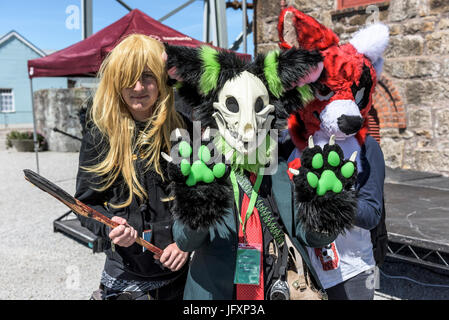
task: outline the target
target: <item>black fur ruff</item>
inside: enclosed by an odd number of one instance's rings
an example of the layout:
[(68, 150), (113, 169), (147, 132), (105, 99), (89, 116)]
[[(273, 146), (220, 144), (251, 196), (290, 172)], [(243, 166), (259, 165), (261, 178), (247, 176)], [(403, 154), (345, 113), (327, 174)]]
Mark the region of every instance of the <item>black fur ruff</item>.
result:
[(229, 183), (228, 179), (220, 179), (208, 184), (201, 183), (191, 187), (187, 186), (184, 182), (171, 182), (169, 186), (170, 196), (175, 198), (171, 202), (172, 206), (171, 209), (175, 219), (179, 219), (183, 223), (187, 225), (194, 230), (207, 228), (218, 222), (223, 221), (223, 216), (227, 213), (225, 209), (232, 207), (232, 187)]
[(295, 196), (298, 203), (298, 216), (299, 220), (304, 227), (306, 231), (313, 231), (328, 234), (345, 234), (345, 231), (352, 228), (355, 218), (357, 210), (357, 203), (356, 192), (351, 190), (344, 190), (340, 193), (336, 194), (329, 192), (322, 196), (315, 196), (309, 201), (305, 202), (301, 202), (302, 198), (299, 196), (299, 192), (295, 192)]

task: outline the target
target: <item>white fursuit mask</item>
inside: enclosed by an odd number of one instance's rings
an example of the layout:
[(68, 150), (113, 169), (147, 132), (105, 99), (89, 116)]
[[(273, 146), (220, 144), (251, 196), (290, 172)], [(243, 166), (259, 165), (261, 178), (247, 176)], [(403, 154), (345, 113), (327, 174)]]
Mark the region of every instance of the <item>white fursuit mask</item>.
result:
[(218, 96), (218, 102), (213, 103), (213, 106), (216, 111), (213, 116), (216, 121), (220, 134), (230, 146), (243, 155), (248, 155), (255, 151), (264, 140), (270, 129), (274, 116), (271, 114), (275, 109), (273, 105), (269, 104), (269, 97), (267, 89), (261, 80), (251, 73), (244, 71), (236, 77), (226, 82)]

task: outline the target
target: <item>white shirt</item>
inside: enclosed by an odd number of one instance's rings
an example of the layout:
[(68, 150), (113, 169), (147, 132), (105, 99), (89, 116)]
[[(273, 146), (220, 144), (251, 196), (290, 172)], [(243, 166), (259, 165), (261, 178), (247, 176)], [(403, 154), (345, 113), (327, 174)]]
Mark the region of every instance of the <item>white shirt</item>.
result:
[(307, 248), (312, 264), (322, 285), (326, 289), (334, 286), (361, 273), (374, 267), (375, 263), (370, 235), (370, 231), (354, 226), (352, 229), (347, 231), (345, 235), (340, 234), (332, 244), (329, 249), (323, 248)]

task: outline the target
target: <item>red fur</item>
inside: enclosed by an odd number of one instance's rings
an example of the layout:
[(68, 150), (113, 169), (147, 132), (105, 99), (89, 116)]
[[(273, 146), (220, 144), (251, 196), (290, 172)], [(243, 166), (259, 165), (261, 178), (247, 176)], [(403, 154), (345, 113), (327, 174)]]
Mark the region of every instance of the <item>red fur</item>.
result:
[(292, 168), (298, 170), (301, 166), (301, 162), (300, 158), (295, 158), (294, 160), (288, 163), (288, 167), (287, 172), (288, 175), (291, 180), (293, 179), (293, 174), (288, 169)]
[(281, 12), (279, 20), (278, 27), (280, 42), (280, 47), (286, 49), (291, 48), (291, 45), (286, 42), (283, 37), (283, 29), (285, 13), (290, 12), (294, 13), (293, 20), (296, 26), (299, 44), (303, 49), (310, 50), (322, 50), (328, 48), (329, 46), (339, 44), (339, 37), (331, 30), (319, 23), (311, 17), (292, 7), (288, 7)]
[(370, 60), (364, 55), (358, 52), (350, 43), (339, 45), (339, 39), (331, 30), (322, 25), (313, 18), (292, 7), (283, 10), (280, 15), (278, 27), (281, 48), (287, 48), (292, 47), (283, 39), (283, 28), (285, 13), (289, 11), (294, 13), (293, 21), (297, 30), (297, 37), (299, 45), (308, 50), (319, 50), (323, 56), (324, 60), (324, 71), (318, 81), (330, 88), (335, 93), (328, 101), (321, 101), (317, 99), (312, 101), (302, 109), (290, 115), (288, 122), (290, 134), (295, 145), (301, 150), (306, 147), (308, 137), (320, 129), (320, 121), (317, 117), (327, 105), (336, 100), (354, 100), (353, 94), (351, 88), (353, 83), (359, 84), (364, 65), (369, 67), (373, 84), (370, 92), (368, 105), (360, 112), (365, 121), (364, 125), (356, 136), (360, 144), (364, 143), (367, 132), (367, 119), (369, 111), (372, 106), (372, 96), (375, 90), (376, 78), (376, 73)]
[(359, 132), (355, 136), (359, 144), (359, 145), (363, 145), (365, 142), (366, 136), (368, 132), (367, 121), (365, 121), (365, 124)]

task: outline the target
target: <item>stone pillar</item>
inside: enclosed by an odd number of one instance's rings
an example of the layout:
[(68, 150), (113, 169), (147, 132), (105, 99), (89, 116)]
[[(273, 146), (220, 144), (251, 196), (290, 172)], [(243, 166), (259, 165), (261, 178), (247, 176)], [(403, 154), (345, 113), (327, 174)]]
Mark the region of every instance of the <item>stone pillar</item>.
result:
[(82, 138), (81, 127), (79, 119), (79, 112), (91, 96), (91, 89), (83, 88), (72, 88), (68, 89), (47, 89), (34, 92), (34, 96), (36, 113), (37, 130), (46, 137), (48, 144), (49, 151), (68, 152), (79, 152), (81, 143), (77, 140), (60, 133), (54, 131), (53, 128), (56, 128), (69, 134), (77, 137)]

